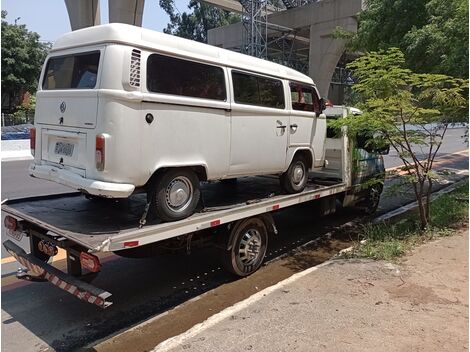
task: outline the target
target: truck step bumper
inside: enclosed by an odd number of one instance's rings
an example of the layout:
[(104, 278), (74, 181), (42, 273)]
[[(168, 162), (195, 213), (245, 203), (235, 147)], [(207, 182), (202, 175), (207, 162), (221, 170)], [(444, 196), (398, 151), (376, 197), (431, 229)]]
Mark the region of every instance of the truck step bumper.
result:
[(22, 274), (16, 277), (33, 281), (48, 281), (59, 288), (73, 295), (79, 299), (98, 306), (101, 308), (106, 308), (113, 304), (107, 300), (112, 294), (78, 279), (78, 278), (71, 276), (27, 253), (20, 247), (8, 239), (3, 244), (7, 251), (22, 265), (29, 271), (34, 273), (37, 276), (26, 275)]

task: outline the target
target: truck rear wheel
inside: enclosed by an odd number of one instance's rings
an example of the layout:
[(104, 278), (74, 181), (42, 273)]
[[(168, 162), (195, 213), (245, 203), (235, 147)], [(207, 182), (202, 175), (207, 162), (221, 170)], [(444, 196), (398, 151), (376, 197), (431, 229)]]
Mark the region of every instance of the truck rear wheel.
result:
[(228, 234), (228, 238), (227, 245), (222, 254), (222, 258), (223, 264), (226, 270), (240, 277), (248, 276), (258, 270), (262, 263), (266, 253), (268, 241), (268, 233), (265, 223), (260, 219), (256, 217), (243, 220), (237, 223)]
[(183, 219), (193, 214), (198, 204), (200, 196), (199, 180), (195, 173), (190, 169), (171, 169), (158, 176), (150, 188), (147, 197), (151, 204), (151, 211), (161, 220), (170, 222)]
[(285, 173), (281, 175), (280, 180), (283, 190), (290, 194), (299, 193), (303, 191), (307, 184), (308, 178), (308, 168), (307, 163), (304, 157), (300, 155), (296, 155), (292, 161), (288, 169)]

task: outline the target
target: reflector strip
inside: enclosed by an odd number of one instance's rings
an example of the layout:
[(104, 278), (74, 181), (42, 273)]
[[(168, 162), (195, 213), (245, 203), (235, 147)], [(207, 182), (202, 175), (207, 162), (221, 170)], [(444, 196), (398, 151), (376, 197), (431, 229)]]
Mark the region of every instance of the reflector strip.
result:
[(127, 241), (129, 242), (124, 242), (123, 244), (124, 248), (131, 247), (135, 247), (139, 245), (139, 241)]
[(210, 227), (212, 227), (220, 225), (220, 221), (219, 219), (217, 220), (211, 221), (210, 223)]
[[(98, 296), (93, 295), (91, 292), (82, 290), (76, 286), (72, 284), (67, 283), (55, 275), (48, 272), (44, 269), (30, 262), (26, 259), (12, 251), (7, 251), (14, 256), (18, 262), (39, 277), (47, 280), (56, 286), (64, 290), (80, 299), (92, 304), (105, 308), (112, 304), (111, 302), (105, 302), (106, 297), (102, 298)], [(104, 296), (109, 296), (109, 293), (105, 293)]]
[(318, 199), (320, 198), (320, 194), (316, 194), (318, 195), (314, 195), (316, 196), (313, 198)]
[(281, 207), (280, 206), (279, 204), (276, 204), (267, 208), (266, 209), (267, 212), (277, 210)]

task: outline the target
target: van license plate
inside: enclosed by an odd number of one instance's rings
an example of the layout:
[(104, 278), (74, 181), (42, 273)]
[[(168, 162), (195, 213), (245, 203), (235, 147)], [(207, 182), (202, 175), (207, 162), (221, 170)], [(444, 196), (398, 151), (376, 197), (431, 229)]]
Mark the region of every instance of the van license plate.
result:
[(20, 242), (23, 237), (23, 232), (19, 231), (15, 231), (13, 230), (7, 229), (6, 234), (7, 232), (7, 235), (16, 240)]
[(55, 154), (58, 154), (67, 156), (71, 157), (73, 154), (74, 144), (70, 143), (62, 142), (58, 141), (60, 142), (56, 142), (55, 149)]

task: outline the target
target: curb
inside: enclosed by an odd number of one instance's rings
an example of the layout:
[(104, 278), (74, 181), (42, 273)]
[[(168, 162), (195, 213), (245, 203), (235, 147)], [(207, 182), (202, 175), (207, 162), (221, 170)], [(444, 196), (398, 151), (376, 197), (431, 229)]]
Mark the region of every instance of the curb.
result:
[(28, 150), (12, 151), (2, 151), (1, 154), (1, 162), (10, 161), (29, 160), (33, 160), (33, 155), (32, 157), (31, 153), (29, 149)]

